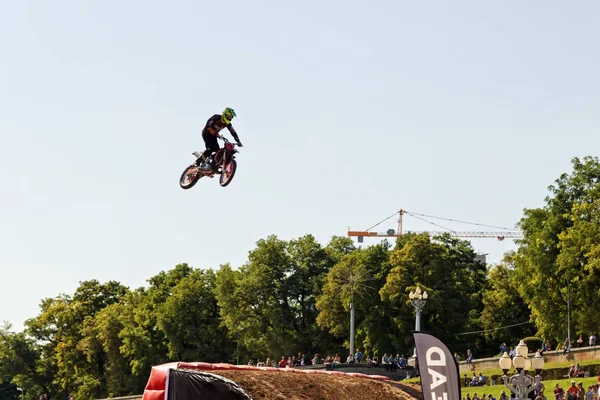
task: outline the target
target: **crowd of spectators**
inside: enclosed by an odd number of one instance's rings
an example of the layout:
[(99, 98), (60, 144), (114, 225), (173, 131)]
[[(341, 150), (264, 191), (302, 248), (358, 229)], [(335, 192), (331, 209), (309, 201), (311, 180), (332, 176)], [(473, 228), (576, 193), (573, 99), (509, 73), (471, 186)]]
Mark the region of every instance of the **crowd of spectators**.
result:
[[(269, 358), (264, 361), (257, 359), (255, 363), (253, 359), (249, 360), (248, 365), (257, 366), (265, 366), (279, 368), (292, 368), (309, 365), (315, 365), (324, 364), (327, 369), (335, 369), (335, 366), (343, 363), (339, 354), (323, 356), (317, 352), (311, 359), (304, 354), (299, 352), (296, 356), (282, 356), (279, 361)], [(370, 354), (363, 354), (360, 349), (357, 349), (354, 355), (350, 354), (345, 359), (345, 364), (363, 364), (368, 368), (376, 368), (383, 367), (387, 371), (395, 372), (399, 369), (404, 369), (408, 368), (408, 360), (404, 355), (389, 353), (384, 353), (380, 360), (376, 353), (371, 356)]]
[[(576, 383), (576, 381), (572, 380), (569, 387), (565, 390), (556, 382), (553, 392), (554, 400), (600, 400), (599, 391), (600, 375), (598, 378), (599, 383), (592, 385), (588, 385), (586, 390), (584, 387), (582, 382)], [(468, 392), (463, 398), (463, 400), (506, 400), (513, 399), (516, 397), (514, 393), (510, 392), (510, 395), (507, 395), (506, 391), (502, 390), (497, 399), (491, 394), (482, 393), (481, 397), (475, 391), (472, 396)], [(538, 391), (536, 390), (532, 391), (528, 396), (529, 399), (534, 400), (548, 400), (544, 392), (546, 391), (543, 389)]]

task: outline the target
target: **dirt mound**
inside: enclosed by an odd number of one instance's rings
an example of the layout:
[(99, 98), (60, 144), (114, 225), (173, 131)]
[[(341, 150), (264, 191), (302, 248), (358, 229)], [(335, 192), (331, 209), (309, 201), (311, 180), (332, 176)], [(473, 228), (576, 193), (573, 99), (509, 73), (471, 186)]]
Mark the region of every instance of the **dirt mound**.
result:
[(308, 374), (243, 370), (219, 370), (210, 372), (232, 380), (242, 387), (253, 399), (286, 400), (298, 399), (323, 400), (350, 398), (354, 400), (397, 399), (422, 399), (421, 390), (419, 385), (401, 383), (390, 381), (380, 381), (372, 379), (342, 375)]

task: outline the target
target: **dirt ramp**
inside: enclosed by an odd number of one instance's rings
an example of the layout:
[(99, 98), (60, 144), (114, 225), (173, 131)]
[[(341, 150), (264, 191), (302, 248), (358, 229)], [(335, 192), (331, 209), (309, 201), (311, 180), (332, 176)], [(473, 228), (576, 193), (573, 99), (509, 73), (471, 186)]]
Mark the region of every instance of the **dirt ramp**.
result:
[[(283, 400), (294, 400), (298, 399), (315, 400), (345, 399), (360, 400), (366, 400), (413, 399), (418, 398), (406, 392), (396, 385), (392, 385), (387, 381), (381, 381), (344, 375), (290, 373), (281, 372), (277, 373), (271, 373), (264, 371), (220, 370), (211, 372), (233, 381), (254, 399)], [(411, 390), (415, 394), (419, 392)]]
[(291, 400), (296, 399), (321, 400), (349, 398), (353, 400), (423, 399), (420, 391), (411, 386), (392, 381), (386, 376), (365, 374), (354, 372), (328, 371), (316, 369), (257, 367), (224, 363), (186, 362), (173, 362), (152, 367), (151, 373), (141, 400), (193, 400), (202, 399), (207, 400), (218, 399), (227, 400), (266, 399)]

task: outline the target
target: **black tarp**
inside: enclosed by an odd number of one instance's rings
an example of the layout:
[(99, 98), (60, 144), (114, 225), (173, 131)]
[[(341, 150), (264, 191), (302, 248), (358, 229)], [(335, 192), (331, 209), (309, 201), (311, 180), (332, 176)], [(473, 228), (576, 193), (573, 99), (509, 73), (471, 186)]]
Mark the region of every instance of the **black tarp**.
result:
[(188, 400), (205, 399), (210, 400), (214, 399), (229, 400), (253, 400), (247, 393), (234, 382), (221, 376), (204, 372), (189, 370), (173, 369), (169, 371), (167, 384), (168, 400)]

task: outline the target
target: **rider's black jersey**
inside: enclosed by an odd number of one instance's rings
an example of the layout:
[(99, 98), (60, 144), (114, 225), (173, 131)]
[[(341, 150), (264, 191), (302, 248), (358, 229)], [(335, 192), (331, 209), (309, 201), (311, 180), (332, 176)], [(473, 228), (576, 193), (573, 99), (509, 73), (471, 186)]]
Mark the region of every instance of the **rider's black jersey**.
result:
[(217, 135), (220, 131), (226, 127), (237, 142), (239, 140), (237, 133), (231, 124), (225, 124), (222, 120), (221, 114), (215, 114), (207, 120), (207, 122), (202, 132), (202, 134), (209, 133), (213, 135)]

